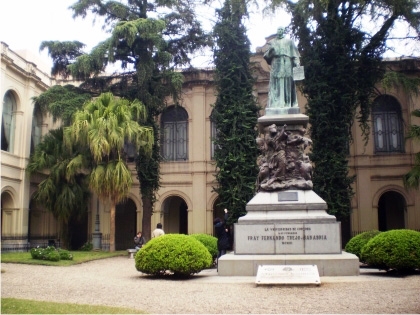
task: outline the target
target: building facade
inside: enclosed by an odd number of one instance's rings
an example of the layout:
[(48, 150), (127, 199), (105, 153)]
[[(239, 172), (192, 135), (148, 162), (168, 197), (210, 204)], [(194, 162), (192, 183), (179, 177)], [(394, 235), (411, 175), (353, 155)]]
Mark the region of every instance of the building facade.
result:
[[(218, 209), (218, 195), (212, 190), (215, 185), (215, 165), (212, 158), (214, 150), (211, 139), (216, 133), (211, 121), (212, 107), (216, 100), (212, 69), (202, 69), (185, 73), (185, 80), (181, 107), (170, 104), (158, 120), (161, 126), (161, 151), (164, 161), (161, 165), (161, 187), (158, 192), (152, 219), (152, 228), (161, 222), (166, 233), (200, 233), (213, 234), (213, 217), (222, 216), (222, 209)], [(53, 85), (62, 84), (46, 74), (49, 70), (42, 69), (30, 60), (1, 43), (1, 92), (2, 99), (1, 196), (1, 226), (2, 250), (20, 250), (35, 246), (59, 242), (59, 224), (55, 218), (32, 199), (38, 184), (42, 179), (42, 174), (29, 178), (24, 171), (33, 148), (50, 129), (57, 127), (50, 118), (34, 111), (32, 97), (39, 95)], [(344, 238), (372, 229), (388, 230), (398, 228), (420, 229), (420, 194), (416, 191), (406, 191), (401, 177), (414, 166), (414, 154), (420, 151), (420, 144), (404, 140), (408, 125), (420, 123), (409, 113), (420, 106), (420, 96), (410, 96), (398, 88), (383, 92), (375, 101), (375, 106), (372, 112), (372, 133), (366, 146), (356, 122), (353, 127), (354, 143), (350, 146), (349, 163), (350, 174), (356, 175), (351, 218), (342, 224)], [(141, 228), (142, 216), (142, 203), (134, 163), (131, 162), (134, 184), (126, 201), (119, 204), (116, 211), (116, 231), (115, 242), (117, 250), (131, 248), (134, 236)], [(81, 221), (70, 222), (71, 237), (70, 246), (75, 249), (92, 240), (92, 234), (100, 232), (102, 237), (102, 249), (107, 250), (109, 246), (110, 218), (109, 205), (100, 203), (94, 194), (90, 201), (88, 215)], [(256, 76), (255, 95), (262, 108), (267, 103), (269, 68), (262, 56), (263, 47), (258, 49), (252, 60)], [(416, 60), (388, 61), (390, 66), (416, 76), (420, 76), (420, 62)], [(304, 114), (305, 98), (298, 93), (299, 106)]]

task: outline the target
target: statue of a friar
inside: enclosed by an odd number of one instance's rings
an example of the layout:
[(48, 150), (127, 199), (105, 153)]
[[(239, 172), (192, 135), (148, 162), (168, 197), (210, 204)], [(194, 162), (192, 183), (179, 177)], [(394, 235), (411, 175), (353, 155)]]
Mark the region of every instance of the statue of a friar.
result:
[(293, 67), (300, 67), (300, 55), (295, 45), (292, 40), (284, 37), (285, 29), (281, 27), (277, 29), (277, 37), (268, 42), (268, 49), (264, 54), (264, 58), (271, 67), (270, 76), (268, 100), (268, 103), (266, 107), (266, 115), (290, 114), (299, 113), (295, 83), (294, 84)]

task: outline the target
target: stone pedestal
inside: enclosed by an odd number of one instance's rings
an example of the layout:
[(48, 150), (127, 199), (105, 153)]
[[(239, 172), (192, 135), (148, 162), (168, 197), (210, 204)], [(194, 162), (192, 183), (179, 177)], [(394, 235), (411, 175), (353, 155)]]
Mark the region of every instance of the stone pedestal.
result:
[[(357, 256), (341, 251), (341, 226), (334, 216), (327, 213), (327, 203), (312, 190), (288, 189), (287, 190), (259, 191), (246, 206), (247, 214), (239, 219), (234, 228), (234, 252), (223, 256), (218, 261), (218, 271), (220, 276), (255, 276), (259, 265), (317, 265), (320, 276), (350, 276), (359, 275), (359, 261)], [(266, 116), (259, 119), (260, 128), (261, 132), (268, 124), (287, 125), (287, 129), (292, 131), (306, 128), (308, 117), (301, 114), (294, 115)]]
[(320, 276), (350, 276), (359, 275), (359, 261), (356, 255), (342, 252), (341, 247), (341, 237), (340, 224), (335, 217), (326, 213), (327, 205), (314, 191), (292, 190), (274, 192), (259, 192), (247, 205), (247, 215), (240, 218), (234, 228), (235, 237), (234, 252), (220, 257), (218, 263), (218, 271), (220, 276), (255, 276), (259, 265), (317, 265)]
[(94, 232), (93, 234), (92, 232), (92, 240), (93, 250), (101, 250), (101, 247), (102, 233), (98, 232)]
[(341, 241), (340, 224), (335, 217), (326, 213), (327, 205), (314, 191), (294, 190), (274, 192), (259, 192), (247, 205), (247, 215), (240, 218), (234, 228), (235, 236), (235, 254), (341, 254)]

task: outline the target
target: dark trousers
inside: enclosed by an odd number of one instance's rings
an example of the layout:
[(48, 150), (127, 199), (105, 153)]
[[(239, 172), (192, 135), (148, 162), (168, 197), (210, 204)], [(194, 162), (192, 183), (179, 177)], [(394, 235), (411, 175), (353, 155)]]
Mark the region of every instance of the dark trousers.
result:
[(222, 249), (224, 250), (220, 250), (219, 249), (217, 258), (221, 257), (221, 256), (226, 254), (226, 249)]

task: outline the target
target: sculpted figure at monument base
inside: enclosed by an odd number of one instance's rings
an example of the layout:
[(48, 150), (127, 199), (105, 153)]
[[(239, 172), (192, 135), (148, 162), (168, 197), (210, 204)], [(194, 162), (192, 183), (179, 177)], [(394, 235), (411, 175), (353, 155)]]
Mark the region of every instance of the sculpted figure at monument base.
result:
[(275, 124), (272, 124), (264, 128), (264, 133), (256, 139), (260, 152), (257, 162), (260, 170), (257, 179), (257, 191), (270, 191), (291, 189), (310, 190), (313, 188), (312, 179), (312, 166), (308, 157), (305, 153), (305, 149), (313, 142), (305, 136), (306, 129), (302, 128), (295, 130), (287, 130), (286, 124), (280, 127)]

